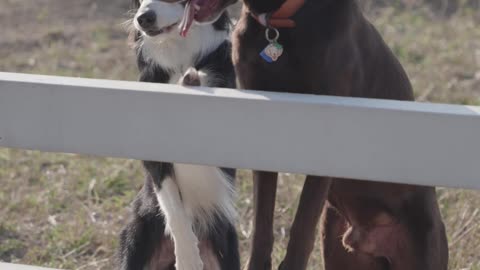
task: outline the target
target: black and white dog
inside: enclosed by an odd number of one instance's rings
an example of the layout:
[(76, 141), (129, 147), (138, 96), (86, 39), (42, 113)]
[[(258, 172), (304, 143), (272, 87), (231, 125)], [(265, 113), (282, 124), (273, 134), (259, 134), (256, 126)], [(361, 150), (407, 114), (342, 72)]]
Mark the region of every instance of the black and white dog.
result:
[[(119, 256), (120, 269), (185, 270), (236, 270), (240, 268), (236, 230), (233, 224), (235, 213), (233, 202), (233, 185), (235, 170), (183, 164), (143, 161), (147, 176), (143, 187), (133, 203), (133, 218), (121, 233)], [(164, 0), (134, 0), (135, 14), (131, 22), (132, 31), (140, 76), (140, 81), (159, 83), (180, 83), (186, 85), (235, 88), (235, 77), (231, 57), (231, 45), (229, 39), (231, 24), (227, 12), (211, 15), (212, 2), (205, 6), (201, 0), (180, 1)]]

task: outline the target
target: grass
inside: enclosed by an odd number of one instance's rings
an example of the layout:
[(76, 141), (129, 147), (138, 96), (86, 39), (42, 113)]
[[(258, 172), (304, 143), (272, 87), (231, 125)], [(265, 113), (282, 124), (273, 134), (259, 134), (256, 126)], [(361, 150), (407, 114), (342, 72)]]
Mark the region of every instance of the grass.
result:
[[(56, 154), (22, 150), (0, 149), (0, 261), (14, 262), (69, 269), (113, 269), (112, 257), (116, 247), (118, 232), (128, 219), (130, 203), (142, 184), (143, 174), (137, 161), (66, 154)], [(408, 11), (386, 8), (376, 12), (370, 13), (370, 17), (407, 70), (416, 91), (417, 98), (422, 101), (480, 105), (480, 31), (478, 16), (467, 9), (461, 11), (447, 20), (434, 17), (425, 9), (420, 8)], [(72, 19), (63, 26), (50, 27), (51, 6), (41, 8), (36, 14), (38, 22), (29, 28), (33, 34), (21, 32), (15, 34), (12, 42), (0, 41), (0, 70), (6, 71), (116, 79), (135, 79), (136, 73), (133, 57), (126, 45), (126, 38), (115, 13), (93, 17), (90, 24), (80, 24)], [(439, 188), (438, 195), (441, 211), (446, 223), (451, 250), (450, 269), (480, 270), (480, 192), (470, 190)], [(273, 256), (274, 265), (278, 265), (284, 253), (290, 224), (293, 218), (303, 182), (303, 176), (282, 174), (279, 186), (275, 225), (276, 243)], [(252, 187), (250, 171), (241, 171), (237, 183), (239, 194), (237, 206), (241, 217), (238, 226), (243, 263), (249, 248), (249, 240), (252, 230)], [(320, 250), (316, 247), (308, 269), (321, 269)], [(99, 24), (109, 20), (115, 23)]]

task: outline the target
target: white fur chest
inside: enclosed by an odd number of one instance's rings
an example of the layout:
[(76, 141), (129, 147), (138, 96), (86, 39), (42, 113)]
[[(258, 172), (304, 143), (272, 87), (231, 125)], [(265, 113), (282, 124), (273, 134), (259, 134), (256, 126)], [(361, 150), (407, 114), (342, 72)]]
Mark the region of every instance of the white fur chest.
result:
[(210, 25), (194, 25), (191, 29), (187, 37), (181, 37), (176, 31), (157, 37), (151, 37), (145, 36), (141, 45), (143, 57), (148, 61), (152, 61), (163, 69), (171, 72), (171, 77), (169, 83), (177, 83), (180, 78), (186, 71), (189, 67), (194, 67), (197, 60), (207, 55), (217, 48), (222, 43), (228, 38), (228, 31), (217, 31)]
[(175, 179), (181, 193), (183, 205), (188, 216), (195, 221), (196, 229), (198, 233), (202, 234), (208, 231), (209, 227), (214, 224), (215, 214), (220, 214), (232, 222), (235, 217), (235, 210), (232, 202), (232, 198), (234, 191), (232, 184), (226, 175), (221, 172), (219, 168), (215, 167), (204, 166), (174, 163), (176, 179)]

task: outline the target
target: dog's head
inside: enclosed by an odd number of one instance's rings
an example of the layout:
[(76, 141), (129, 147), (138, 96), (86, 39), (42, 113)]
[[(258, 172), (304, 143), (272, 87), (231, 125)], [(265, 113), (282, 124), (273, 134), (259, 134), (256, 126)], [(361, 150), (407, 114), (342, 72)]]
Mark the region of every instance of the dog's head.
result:
[(135, 0), (133, 1), (136, 12), (133, 18), (133, 25), (136, 30), (145, 36), (162, 38), (162, 36), (167, 36), (171, 34), (175, 34), (177, 27), (182, 19), (184, 11), (184, 4), (180, 2), (171, 2), (155, 0)]
[(133, 4), (137, 11), (133, 19), (133, 24), (136, 29), (145, 35), (150, 36), (157, 36), (161, 34), (173, 33), (175, 29), (180, 28), (181, 35), (186, 35), (192, 23), (195, 22), (198, 24), (206, 24), (215, 22), (227, 7), (238, 0), (133, 0)]

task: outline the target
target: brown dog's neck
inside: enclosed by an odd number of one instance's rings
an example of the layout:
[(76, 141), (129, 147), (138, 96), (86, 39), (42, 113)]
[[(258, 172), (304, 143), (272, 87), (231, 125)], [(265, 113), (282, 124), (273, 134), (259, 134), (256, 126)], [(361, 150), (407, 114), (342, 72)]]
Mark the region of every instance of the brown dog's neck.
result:
[(261, 24), (266, 27), (281, 28), (291, 28), (295, 27), (295, 22), (291, 17), (296, 14), (304, 5), (306, 0), (286, 0), (278, 9), (266, 13), (258, 14), (251, 12), (251, 15)]
[[(264, 27), (277, 28), (294, 28), (298, 26), (311, 29), (315, 31), (324, 28), (335, 28), (338, 30), (339, 26), (337, 23), (338, 20), (346, 21), (340, 14), (346, 15), (344, 11), (347, 10), (352, 11), (357, 9), (355, 0), (268, 0), (262, 1), (248, 0), (244, 0), (244, 14), (255, 19), (258, 24)], [(348, 16), (355, 15), (349, 14)]]
[[(298, 39), (313, 40), (320, 36), (323, 40), (327, 40), (342, 34), (347, 31), (349, 27), (356, 27), (353, 25), (364, 22), (357, 17), (361, 16), (361, 12), (356, 5), (355, 0), (286, 0), (277, 8), (264, 13), (258, 13), (247, 4), (247, 2), (254, 2), (250, 0), (244, 0), (245, 4), (242, 15), (243, 20), (249, 21), (246, 25), (252, 31), (258, 32), (260, 36), (264, 37), (266, 28), (276, 28), (281, 31), (281, 35), (283, 40), (288, 36), (297, 43)], [(268, 20), (259, 17), (260, 14), (269, 14)], [(274, 0), (265, 2), (276, 2)], [(357, 23), (350, 23), (355, 20)], [(267, 20), (270, 24), (266, 24)], [(271, 6), (277, 6), (272, 4)]]
[(250, 11), (255, 14), (259, 14), (272, 12), (280, 8), (287, 0), (243, 0), (244, 4), (248, 9)]

